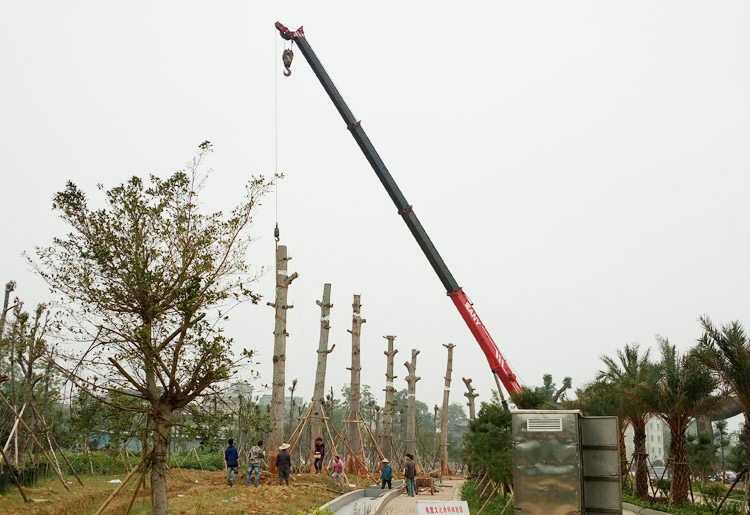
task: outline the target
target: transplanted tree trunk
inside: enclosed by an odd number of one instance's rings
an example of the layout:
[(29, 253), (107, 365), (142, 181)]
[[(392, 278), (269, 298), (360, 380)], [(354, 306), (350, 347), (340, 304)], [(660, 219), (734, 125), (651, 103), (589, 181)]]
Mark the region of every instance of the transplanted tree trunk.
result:
[(408, 371), (408, 374), (405, 379), (408, 385), (407, 392), (408, 397), (407, 406), (407, 432), (405, 442), (406, 453), (413, 455), (417, 462), (416, 421), (416, 384), (421, 378), (415, 375), (416, 369), (417, 357), (420, 351), (416, 349), (412, 349), (412, 353), (411, 362), (405, 362), (404, 364)]
[(289, 284), (299, 276), (296, 272), (291, 275), (288, 274), (288, 262), (291, 258), (287, 254), (287, 247), (279, 244), (276, 249), (276, 288), (275, 303), (266, 303), (275, 308), (274, 348), (273, 363), (273, 374), (271, 408), (271, 432), (269, 440), (269, 462), (271, 470), (275, 470), (276, 457), (280, 446), (284, 441), (285, 391), (286, 338), (288, 334), (286, 330), (287, 310), (294, 306), (287, 304)]
[(393, 457), (393, 435), (392, 433), (394, 409), (397, 403), (394, 398), (396, 390), (394, 386), (394, 380), (396, 377), (394, 374), (394, 357), (398, 350), (394, 348), (394, 341), (397, 336), (384, 336), (388, 342), (388, 350), (383, 352), (387, 358), (385, 398), (384, 406), (382, 411), (383, 415), (382, 430), (380, 441), (380, 446), (384, 455), (390, 459)]
[(330, 324), (330, 311), (333, 306), (331, 302), (331, 284), (326, 283), (324, 286), (322, 300), (316, 301), (321, 310), (319, 347), (317, 351), (318, 357), (317, 362), (315, 383), (309, 422), (310, 426), (310, 451), (309, 456), (310, 472), (314, 474), (314, 442), (317, 437), (323, 438), (323, 411), (322, 407), (325, 400), (325, 381), (327, 361), (328, 354), (330, 354), (335, 346), (335, 343), (329, 350), (328, 343)]
[(474, 388), (471, 384), (472, 380), (471, 378), (462, 378), (462, 379), (466, 386), (468, 391), (464, 393), (468, 400), (467, 405), (469, 408), (469, 421), (475, 420), (475, 399), (479, 394), (475, 392)]
[[(71, 182), (53, 198), (53, 206), (71, 229), (66, 236), (54, 239), (50, 247), (37, 250), (39, 261), (33, 264), (55, 293), (62, 296), (67, 310), (71, 312), (69, 341), (81, 341), (90, 352), (59, 357), (79, 366), (67, 372), (68, 377), (98, 396), (114, 389), (146, 402), (152, 430), (151, 488), (154, 514), (165, 515), (167, 511), (166, 463), (173, 413), (186, 407), (212, 385), (229, 378), (236, 364), (230, 349), (232, 340), (222, 334), (221, 325), (231, 304), (244, 300), (259, 301), (259, 296), (248, 289), (254, 278), (247, 273), (246, 250), (249, 239), (247, 232), (257, 200), (270, 186), (261, 178), (250, 181), (245, 199), (229, 214), (201, 212), (197, 196), (205, 177), (199, 174), (200, 165), (212, 147), (206, 141), (188, 167), (163, 180), (152, 176), (148, 183), (137, 177), (104, 192), (103, 208), (89, 209), (87, 195)], [(84, 377), (92, 375), (102, 378), (96, 386), (86, 383)], [(243, 357), (251, 357), (251, 351), (245, 351)]]
[(447, 348), (448, 352), (443, 398), (443, 403), (441, 413), (441, 457), (440, 461), (441, 465), (441, 473), (445, 475), (449, 475), (453, 473), (448, 462), (448, 412), (452, 366), (453, 352), (454, 344), (442, 344)]
[(360, 295), (354, 295), (353, 309), (352, 328), (349, 332), (352, 336), (352, 360), (350, 369), (351, 373), (349, 410), (346, 416), (348, 446), (351, 451), (347, 453), (346, 466), (346, 471), (361, 476), (368, 476), (359, 421), (359, 415), (361, 397), (360, 382), (361, 371), (360, 348), (361, 327), (366, 321), (360, 314), (361, 307)]

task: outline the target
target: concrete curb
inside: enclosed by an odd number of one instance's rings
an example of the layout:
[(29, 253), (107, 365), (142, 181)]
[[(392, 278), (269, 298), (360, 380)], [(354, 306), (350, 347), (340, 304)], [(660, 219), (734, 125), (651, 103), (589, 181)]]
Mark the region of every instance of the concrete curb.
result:
[(378, 487), (372, 487), (365, 489), (359, 489), (349, 492), (338, 497), (321, 506), (320, 509), (329, 509), (335, 513), (345, 506), (354, 502), (363, 497), (378, 497), (379, 501), (377, 506), (371, 515), (378, 515), (383, 507), (392, 499), (403, 493), (405, 486), (404, 482), (400, 480), (395, 480), (392, 490), (383, 490)]
[(658, 511), (648, 508), (642, 507), (628, 503), (623, 503), (624, 508), (633, 512), (639, 515), (671, 515), (664, 512)]

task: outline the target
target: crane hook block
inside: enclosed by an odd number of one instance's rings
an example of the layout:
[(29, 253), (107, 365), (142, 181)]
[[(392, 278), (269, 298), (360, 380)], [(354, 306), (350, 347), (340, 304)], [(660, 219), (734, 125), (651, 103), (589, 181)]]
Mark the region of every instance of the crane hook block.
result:
[(283, 72), (286, 77), (290, 76), (291, 72), (290, 68), (292, 63), (293, 57), (293, 53), (291, 49), (286, 49), (283, 51), (282, 58), (283, 64), (285, 68), (284, 72)]

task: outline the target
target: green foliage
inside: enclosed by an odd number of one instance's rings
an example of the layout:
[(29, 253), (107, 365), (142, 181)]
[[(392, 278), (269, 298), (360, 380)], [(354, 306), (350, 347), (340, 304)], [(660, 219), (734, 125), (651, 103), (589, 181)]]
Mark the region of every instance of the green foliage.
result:
[(489, 493), (492, 488), (485, 489), (483, 484), (480, 490), (485, 490), (485, 496), (480, 495), (481, 493), (477, 488), (480, 482), (474, 478), (463, 483), (460, 489), (460, 499), (468, 502), (470, 513), (476, 513), (484, 506), (483, 513), (498, 514), (507, 506), (504, 513), (509, 514), (514, 513), (514, 503), (508, 496), (496, 495), (488, 502)]
[(704, 502), (709, 506), (715, 509), (726, 494), (729, 489), (721, 483), (713, 482), (706, 482), (699, 485), (698, 488), (703, 497)]
[(700, 475), (702, 481), (706, 482), (713, 471), (717, 461), (716, 453), (718, 446), (714, 443), (712, 435), (703, 433), (697, 435), (691, 434), (686, 436), (687, 443), (688, 461), (690, 464), (693, 474)]
[[(679, 505), (669, 504), (665, 502), (651, 502), (643, 500), (631, 495), (625, 490), (623, 496), (624, 502), (651, 509), (660, 512), (678, 515), (714, 515), (715, 508), (707, 504), (698, 504), (686, 503)], [(721, 511), (721, 515), (739, 515), (742, 513), (739, 507), (735, 504), (729, 504), (725, 503)]]
[(483, 402), (475, 420), (470, 423), (469, 432), (464, 435), (464, 451), (471, 454), (470, 459), (474, 470), (484, 472), (497, 483), (511, 484), (512, 480), (512, 443), (511, 416), (509, 411), (503, 408), (495, 397), (490, 403)]
[[(719, 328), (713, 325), (708, 317), (699, 317), (705, 334), (699, 339), (698, 356), (702, 363), (721, 378), (723, 382), (737, 397), (738, 404), (742, 410), (746, 420), (750, 420), (750, 342), (744, 328), (738, 321), (734, 321)], [(742, 467), (736, 469), (736, 471), (749, 465), (747, 456)]]
[(746, 429), (741, 429), (738, 433), (739, 444), (731, 447), (725, 459), (726, 470), (731, 470), (737, 472), (741, 471), (745, 467), (746, 459), (746, 449), (749, 439), (745, 430)]

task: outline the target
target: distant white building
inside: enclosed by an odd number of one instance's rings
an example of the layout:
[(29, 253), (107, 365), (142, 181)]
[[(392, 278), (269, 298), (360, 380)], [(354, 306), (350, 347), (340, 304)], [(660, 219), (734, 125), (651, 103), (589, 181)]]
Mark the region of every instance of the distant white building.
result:
[[(646, 425), (646, 451), (652, 464), (656, 466), (665, 464), (669, 453), (670, 434), (669, 430), (664, 421), (656, 417), (651, 417)], [(632, 460), (634, 449), (634, 445), (633, 441), (634, 433), (632, 426), (629, 425), (625, 433), (625, 442), (628, 461)]]

